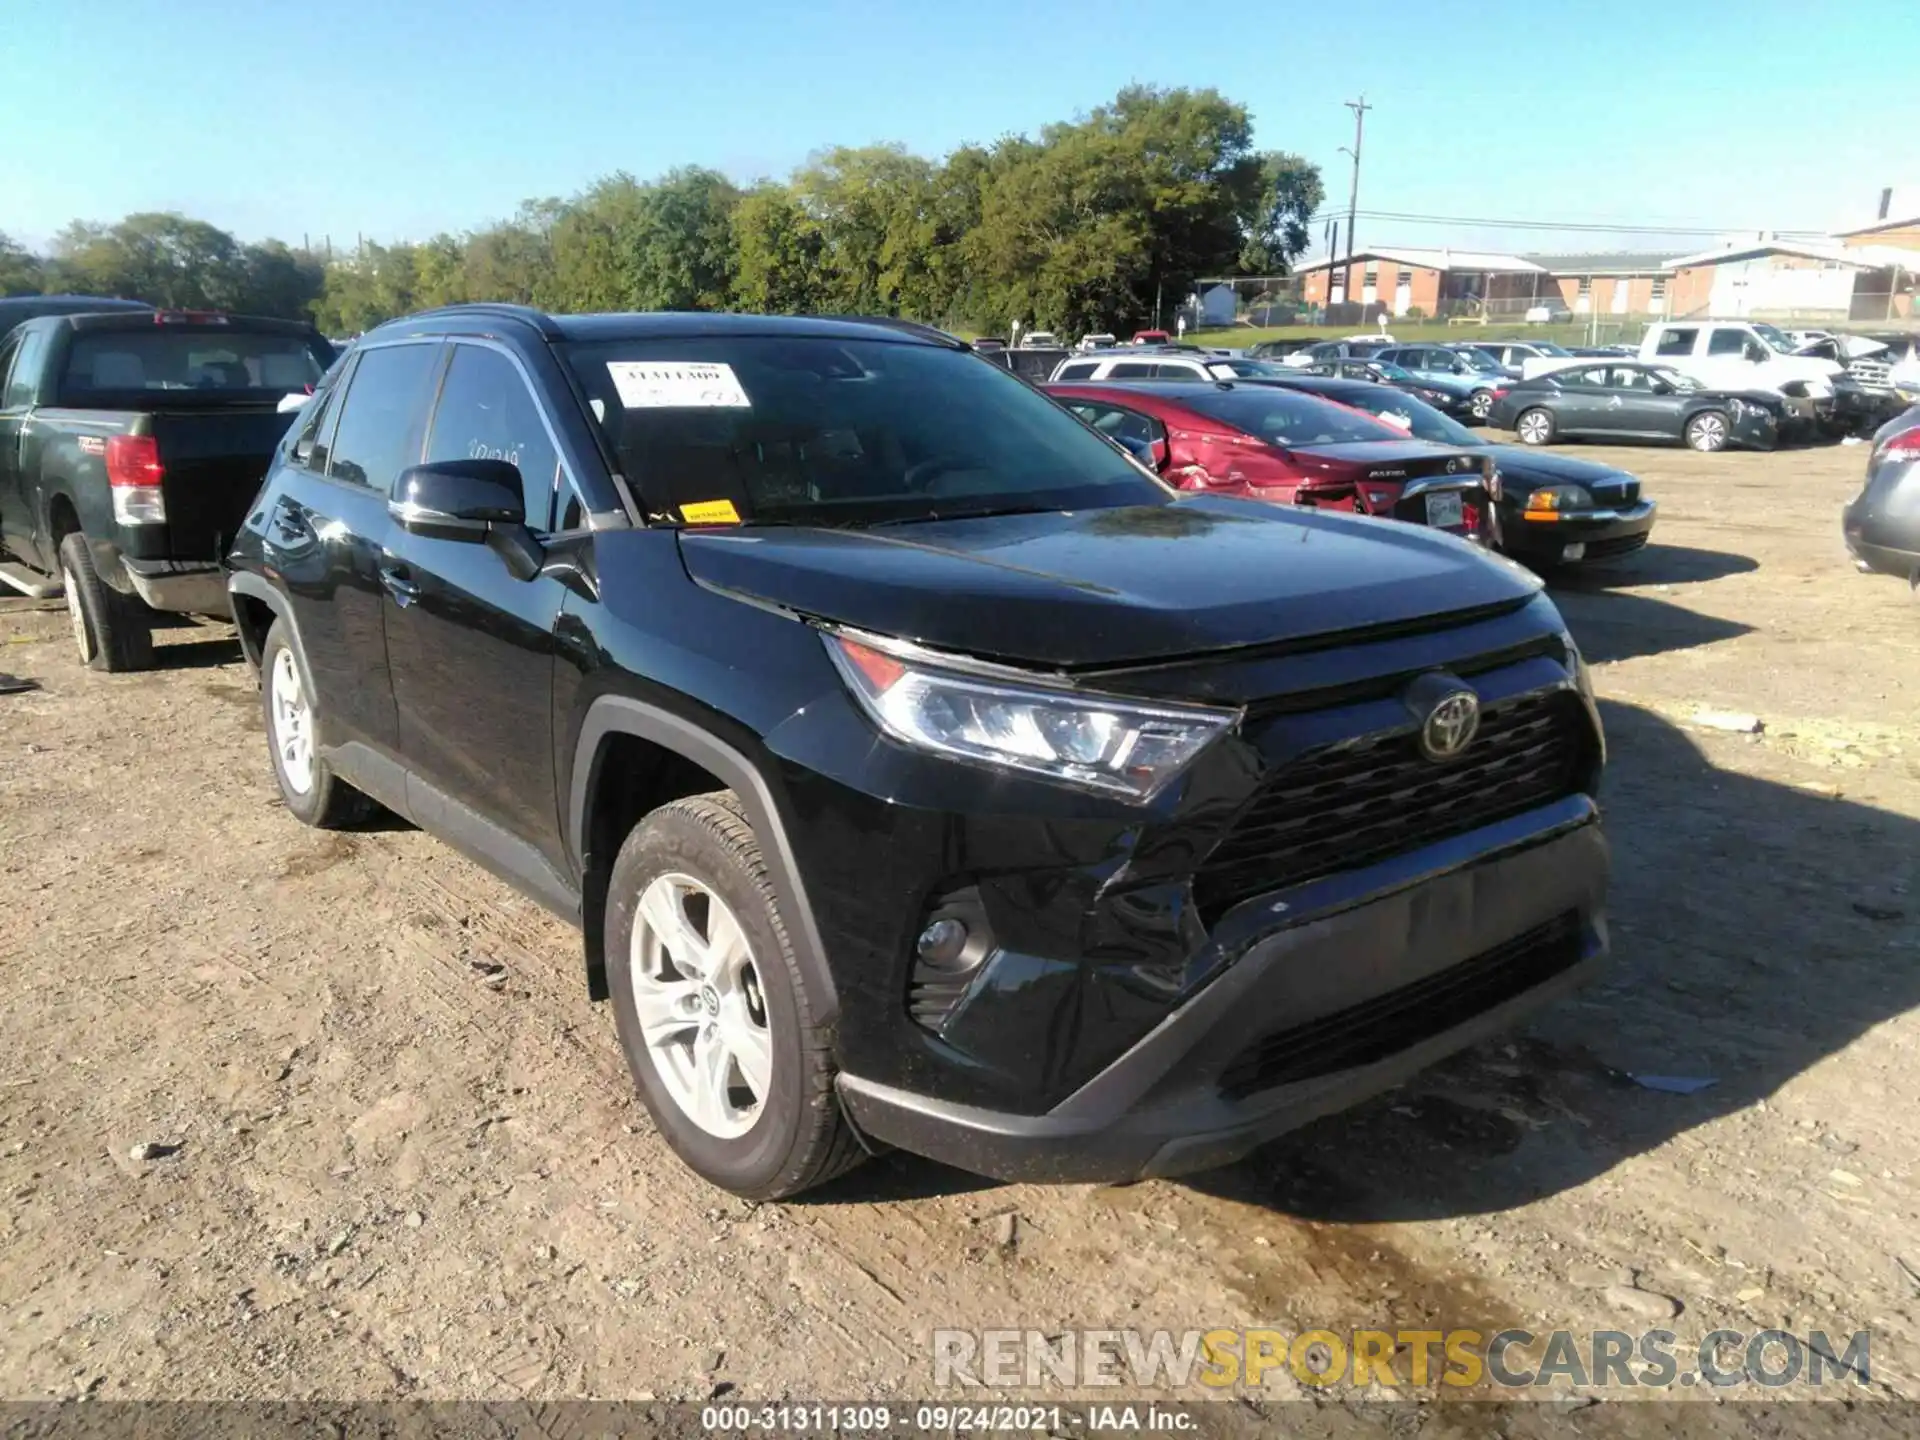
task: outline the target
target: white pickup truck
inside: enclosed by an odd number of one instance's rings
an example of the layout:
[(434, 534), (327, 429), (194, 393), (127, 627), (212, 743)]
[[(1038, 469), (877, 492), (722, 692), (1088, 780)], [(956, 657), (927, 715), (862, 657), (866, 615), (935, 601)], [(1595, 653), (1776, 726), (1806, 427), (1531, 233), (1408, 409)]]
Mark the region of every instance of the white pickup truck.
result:
[(1785, 333), (1765, 322), (1663, 322), (1648, 326), (1638, 353), (1643, 362), (1667, 364), (1711, 388), (1732, 391), (1772, 391), (1793, 399), (1831, 400), (1836, 378), (1846, 373), (1843, 366), (1831, 360), (1794, 354), (1797, 347)]

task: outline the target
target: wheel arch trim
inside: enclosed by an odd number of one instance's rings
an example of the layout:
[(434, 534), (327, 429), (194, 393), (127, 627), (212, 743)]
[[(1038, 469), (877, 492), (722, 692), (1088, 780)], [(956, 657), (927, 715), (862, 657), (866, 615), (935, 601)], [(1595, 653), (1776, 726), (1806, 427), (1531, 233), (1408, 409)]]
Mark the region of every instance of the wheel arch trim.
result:
[(693, 722), (664, 708), (628, 696), (602, 695), (590, 704), (575, 743), (567, 807), (567, 845), (582, 873), (583, 931), (587, 937), (590, 987), (597, 998), (604, 998), (604, 957), (596, 953), (600, 925), (589, 909), (589, 800), (597, 788), (610, 737), (625, 734), (655, 744), (707, 769), (738, 796), (757, 838), (782, 911), (786, 932), (813, 995), (815, 1023), (830, 1023), (839, 1014), (839, 998), (803, 878), (773, 790), (760, 768), (745, 753)]

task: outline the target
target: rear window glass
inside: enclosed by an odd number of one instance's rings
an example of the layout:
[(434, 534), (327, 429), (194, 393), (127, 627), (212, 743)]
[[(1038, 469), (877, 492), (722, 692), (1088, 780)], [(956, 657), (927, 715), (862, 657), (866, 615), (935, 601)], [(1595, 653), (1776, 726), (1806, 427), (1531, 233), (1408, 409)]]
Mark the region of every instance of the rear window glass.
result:
[(1165, 502), (1171, 494), (1035, 388), (968, 352), (921, 344), (808, 336), (687, 337), (574, 344), (567, 355), (629, 479), (638, 485), (650, 510), (680, 519), (802, 524), (901, 523), (959, 515)]
[(1313, 397), (1271, 388), (1183, 392), (1181, 403), (1238, 429), (1284, 445), (1300, 445), (1404, 439), (1405, 435), (1380, 421), (1344, 406)]
[(196, 392), (219, 398), (274, 399), (315, 386), (332, 357), (331, 350), (301, 335), (214, 328), (171, 329), (155, 325), (152, 329), (79, 332), (71, 344), (60, 388), (63, 397), (82, 404), (91, 393)]

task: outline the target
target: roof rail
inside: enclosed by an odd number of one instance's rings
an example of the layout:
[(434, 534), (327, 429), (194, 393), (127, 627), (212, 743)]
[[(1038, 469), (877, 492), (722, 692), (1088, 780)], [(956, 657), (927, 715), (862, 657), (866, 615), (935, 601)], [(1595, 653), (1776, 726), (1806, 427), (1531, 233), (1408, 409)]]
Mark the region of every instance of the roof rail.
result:
[(935, 327), (897, 317), (868, 315), (840, 315), (826, 318), (873, 325), (893, 329), (954, 348), (969, 348), (968, 343), (959, 337)]
[(413, 321), (444, 318), (462, 318), (491, 316), (517, 320), (535, 327), (548, 339), (560, 339), (559, 328), (548, 313), (536, 307), (508, 302), (462, 302), (429, 309), (398, 318)]

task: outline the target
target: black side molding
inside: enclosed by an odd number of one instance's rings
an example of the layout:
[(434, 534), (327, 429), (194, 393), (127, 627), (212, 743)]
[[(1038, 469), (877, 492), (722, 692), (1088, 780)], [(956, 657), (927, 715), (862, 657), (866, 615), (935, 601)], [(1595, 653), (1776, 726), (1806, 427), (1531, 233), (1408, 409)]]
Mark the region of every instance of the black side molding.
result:
[[(626, 733), (658, 745), (704, 767), (737, 794), (760, 843), (797, 961), (807, 973), (810, 989), (822, 1002), (815, 1021), (824, 1024), (838, 1017), (839, 999), (803, 880), (772, 791), (764, 776), (749, 758), (708, 731), (672, 712), (625, 696), (601, 696), (590, 705), (576, 743), (567, 816), (569, 847), (584, 877), (598, 858), (588, 856), (587, 800), (596, 787), (607, 736)], [(605, 975), (599, 951), (599, 927), (590, 897), (582, 917), (588, 940), (590, 974)], [(604, 978), (599, 979), (595, 998), (604, 998)], [(582, 887), (591, 898), (592, 885)]]

